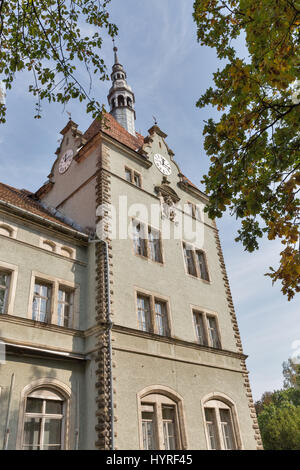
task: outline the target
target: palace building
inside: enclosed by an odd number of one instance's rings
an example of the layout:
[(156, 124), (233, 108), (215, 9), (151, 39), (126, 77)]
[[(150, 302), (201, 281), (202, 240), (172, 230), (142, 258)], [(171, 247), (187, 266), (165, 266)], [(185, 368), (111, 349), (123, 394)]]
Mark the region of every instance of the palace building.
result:
[[(36, 193), (0, 184), (0, 358), (0, 446), (9, 449), (100, 449), (159, 449), (163, 450), (246, 449), (261, 449), (262, 445), (238, 326), (216, 223), (202, 210), (209, 198), (185, 177), (174, 158), (174, 154), (166, 142), (167, 135), (155, 123), (144, 137), (135, 131), (135, 97), (114, 47), (115, 61), (112, 70), (112, 86), (108, 95), (110, 110), (101, 121), (96, 119), (84, 133), (71, 119), (61, 132), (62, 140), (47, 181)], [(191, 240), (190, 233), (199, 234)]]

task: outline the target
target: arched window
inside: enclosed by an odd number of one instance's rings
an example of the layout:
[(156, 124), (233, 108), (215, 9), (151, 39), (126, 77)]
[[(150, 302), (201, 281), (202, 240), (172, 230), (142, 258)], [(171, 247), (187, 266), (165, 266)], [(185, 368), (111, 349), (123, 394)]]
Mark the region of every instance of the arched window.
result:
[(23, 443), (23, 449), (28, 450), (61, 450), (63, 447), (63, 436), (65, 412), (64, 405), (64, 398), (58, 393), (48, 389), (37, 389), (29, 394), (26, 399), (25, 412)]
[(146, 450), (172, 450), (187, 449), (187, 444), (184, 426), (183, 407), (182, 400), (177, 393), (167, 387), (158, 386), (153, 388), (148, 388), (139, 394), (139, 408), (140, 440), (140, 448)]
[(118, 98), (118, 105), (120, 106), (124, 106), (124, 97), (121, 95), (119, 95)]
[(115, 107), (115, 99), (112, 99), (111, 104), (112, 109), (116, 108)]
[(127, 105), (130, 107), (132, 107), (132, 101), (130, 97), (127, 97)]
[(204, 415), (206, 430), (207, 443), (210, 450), (232, 450), (241, 449), (241, 444), (237, 416), (234, 404), (227, 398), (220, 396), (213, 396), (211, 399), (207, 399), (204, 403)]
[(19, 418), (19, 424), (17, 448), (25, 450), (60, 450), (68, 448), (68, 428), (69, 406), (71, 391), (66, 385), (55, 379), (40, 379), (25, 387), (22, 393), (21, 408)]

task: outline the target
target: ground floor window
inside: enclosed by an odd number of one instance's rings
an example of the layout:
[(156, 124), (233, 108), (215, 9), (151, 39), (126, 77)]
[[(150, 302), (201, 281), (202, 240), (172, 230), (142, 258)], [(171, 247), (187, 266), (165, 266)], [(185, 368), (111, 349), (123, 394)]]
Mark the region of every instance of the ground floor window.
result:
[(29, 394), (26, 399), (25, 410), (24, 430), (23, 435), (23, 450), (62, 450), (64, 439), (65, 404), (62, 396), (55, 392), (45, 389), (38, 389)]
[(205, 405), (204, 409), (209, 450), (233, 450), (237, 449), (237, 444), (236, 435), (231, 407), (219, 400), (209, 400)]

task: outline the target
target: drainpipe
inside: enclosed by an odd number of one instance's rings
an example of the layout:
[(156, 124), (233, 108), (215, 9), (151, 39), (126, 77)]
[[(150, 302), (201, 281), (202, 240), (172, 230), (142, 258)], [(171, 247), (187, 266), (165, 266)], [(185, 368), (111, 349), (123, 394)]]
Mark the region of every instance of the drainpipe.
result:
[(114, 450), (114, 410), (113, 387), (112, 359), (112, 343), (111, 332), (113, 325), (111, 318), (111, 311), (110, 304), (111, 306), (110, 295), (110, 284), (109, 263), (108, 244), (106, 241), (98, 239), (99, 240), (89, 240), (89, 243), (99, 243), (103, 244), (105, 257), (104, 260), (104, 266), (105, 288), (105, 293), (107, 309), (106, 327), (108, 331), (108, 348), (110, 371), (110, 396), (111, 418), (111, 424), (110, 422), (111, 430), (111, 450)]
[(9, 395), (8, 404), (7, 414), (6, 421), (5, 429), (3, 446), (3, 450), (7, 450), (10, 432), (9, 424), (10, 424), (11, 403), (11, 401), (15, 378), (15, 374), (13, 373), (11, 377), (11, 382)]

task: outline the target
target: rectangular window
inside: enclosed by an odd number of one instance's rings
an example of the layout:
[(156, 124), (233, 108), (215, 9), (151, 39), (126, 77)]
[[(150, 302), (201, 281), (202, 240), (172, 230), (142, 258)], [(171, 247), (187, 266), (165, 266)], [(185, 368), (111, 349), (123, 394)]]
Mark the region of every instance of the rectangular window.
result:
[(161, 244), (160, 235), (159, 231), (156, 230), (151, 227), (148, 227), (148, 231), (149, 251), (150, 259), (151, 259), (156, 262), (162, 263)]
[(27, 398), (24, 427), (23, 446), (23, 450), (60, 450), (62, 447), (62, 436), (63, 414), (63, 405), (62, 401), (47, 400), (32, 398)]
[(206, 260), (205, 255), (203, 251), (199, 250), (196, 251), (199, 269), (200, 277), (205, 280), (208, 281), (209, 281), (208, 270), (207, 271)]
[(72, 312), (73, 304), (73, 291), (69, 289), (62, 286), (59, 286), (58, 295), (58, 313), (57, 311), (58, 325), (60, 326), (69, 327), (71, 323)]
[(169, 322), (168, 313), (168, 306), (166, 301), (158, 299), (151, 295), (145, 295), (142, 293), (137, 293), (138, 327), (140, 330), (150, 332), (162, 336), (169, 336), (170, 334)]
[(189, 202), (187, 202), (184, 207), (185, 207), (185, 212), (189, 215), (201, 221), (202, 219), (202, 215), (201, 211), (202, 209), (200, 205)]
[(198, 312), (194, 312), (193, 315), (194, 319), (194, 323), (196, 332), (197, 339), (200, 345), (207, 345), (207, 341), (205, 332), (203, 318), (203, 314)]
[(183, 246), (186, 268), (187, 272), (191, 275), (202, 279), (206, 281), (210, 281), (209, 277), (206, 258), (204, 251), (195, 249), (193, 246), (187, 244), (187, 243), (183, 242)]
[(136, 220), (132, 220), (133, 231), (133, 235), (134, 251), (136, 255), (142, 256), (156, 262), (161, 263), (163, 262), (162, 255), (162, 250), (160, 232), (152, 227), (145, 224)]
[(138, 295), (137, 299), (138, 305), (138, 320), (139, 328), (140, 330), (150, 332), (151, 330), (151, 318), (150, 301), (149, 297)]
[(226, 409), (220, 409), (220, 418), (222, 433), (223, 438), (224, 446), (226, 450), (234, 450), (235, 446), (233, 434), (232, 422), (231, 421), (230, 410)]
[(154, 409), (153, 405), (146, 405), (142, 404), (142, 422), (143, 444), (143, 449), (146, 450), (156, 450), (155, 435)]
[(184, 251), (186, 266), (188, 273), (194, 276), (197, 276), (197, 274), (194, 257), (193, 248), (188, 245), (184, 244)]
[(220, 349), (221, 345), (217, 321), (217, 317), (214, 315), (210, 315), (206, 313), (193, 310), (193, 317), (196, 335), (197, 341), (200, 345), (213, 347)]
[(141, 187), (141, 177), (138, 173), (134, 172), (134, 183), (137, 187)]
[(210, 341), (210, 345), (215, 348), (220, 348), (220, 343), (218, 331), (217, 326), (217, 322), (215, 317), (213, 316), (207, 316), (207, 318), (208, 332)]
[(129, 182), (140, 188), (141, 188), (141, 175), (135, 171), (127, 167), (125, 167), (125, 180)]
[(32, 319), (36, 321), (43, 322), (50, 322), (51, 295), (51, 286), (40, 281), (36, 281), (34, 288), (33, 302), (32, 311)]
[(145, 229), (143, 224), (139, 222), (135, 221), (133, 221), (133, 236), (134, 248), (135, 254), (147, 257), (147, 249), (145, 237)]
[(188, 202), (185, 207), (186, 207), (186, 210), (187, 214), (191, 215), (189, 216), (194, 216), (194, 205), (192, 203)]
[(6, 314), (8, 296), (9, 292), (10, 278), (10, 274), (4, 271), (0, 271), (0, 314)]
[(176, 450), (176, 443), (175, 420), (175, 410), (173, 406), (164, 406), (163, 404), (162, 409), (163, 430), (164, 432), (164, 446), (165, 450)]
[(218, 441), (217, 435), (216, 420), (215, 413), (214, 409), (210, 408), (206, 408), (205, 411), (205, 415), (207, 430), (208, 435), (209, 439), (210, 449), (213, 450), (218, 450), (220, 447)]
[(195, 207), (195, 217), (196, 219), (201, 221), (203, 219), (201, 206), (197, 205)]
[(155, 315), (156, 323), (157, 333), (162, 336), (168, 336), (168, 328), (167, 309), (166, 302), (163, 302), (155, 300)]
[(125, 177), (127, 181), (131, 183), (132, 173), (130, 169), (126, 168), (125, 169)]

